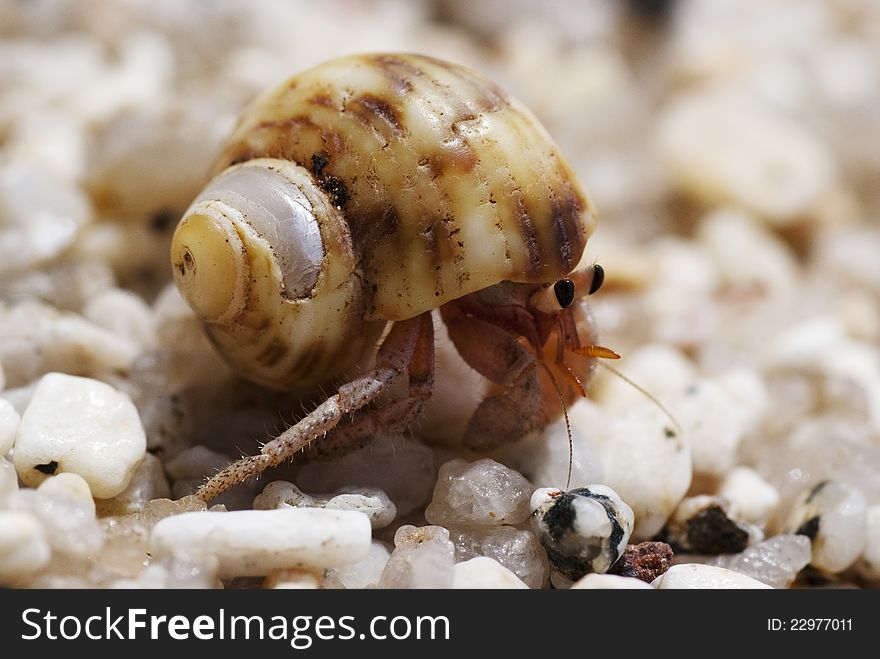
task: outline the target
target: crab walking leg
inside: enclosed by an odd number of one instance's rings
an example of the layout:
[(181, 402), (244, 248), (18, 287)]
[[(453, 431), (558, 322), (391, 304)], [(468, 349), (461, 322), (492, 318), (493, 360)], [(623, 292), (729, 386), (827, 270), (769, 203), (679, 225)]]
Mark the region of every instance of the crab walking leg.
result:
[(490, 450), (529, 433), (540, 425), (539, 410), (541, 391), (537, 373), (536, 357), (509, 332), (480, 319), (456, 313), (452, 304), (442, 309), (450, 338), (461, 356), (471, 367), (502, 388), (501, 392), (485, 398), (471, 416), (464, 434), (464, 444), (477, 450)]
[(480, 404), (470, 418), (464, 433), (464, 444), (475, 450), (492, 450), (523, 437), (540, 427), (545, 422), (539, 414), (539, 406), (541, 398), (541, 389), (537, 375), (537, 362), (533, 361), (530, 366), (521, 372), (510, 386), (497, 395), (487, 396)]
[(276, 438), (264, 445), (260, 454), (243, 458), (229, 465), (209, 479), (195, 494), (207, 502), (234, 486), (291, 457), (309, 445), (312, 441), (336, 427), (343, 415), (355, 412), (374, 400), (400, 377), (413, 359), (423, 322), (421, 315), (411, 319), (395, 322), (378, 350), (375, 367), (370, 371), (339, 387), (337, 393), (326, 400), (309, 414)]
[(349, 423), (337, 427), (319, 442), (312, 443), (307, 450), (310, 456), (317, 459), (336, 457), (348, 453), (364, 446), (379, 432), (402, 433), (412, 426), (421, 413), (425, 403), (430, 397), (433, 391), (435, 362), (434, 357), (434, 329), (430, 312), (420, 315), (421, 320), (416, 347), (408, 366), (408, 394), (404, 397), (364, 412)]

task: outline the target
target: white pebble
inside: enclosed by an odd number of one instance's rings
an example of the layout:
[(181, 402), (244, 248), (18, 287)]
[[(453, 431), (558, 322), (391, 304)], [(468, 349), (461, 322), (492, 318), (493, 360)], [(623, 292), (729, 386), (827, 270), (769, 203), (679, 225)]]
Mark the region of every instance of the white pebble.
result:
[(737, 554), (722, 556), (712, 559), (709, 564), (729, 569), (754, 578), (775, 588), (786, 588), (792, 584), (799, 573), (811, 561), (811, 547), (808, 537), (797, 535), (778, 535), (752, 546)]
[(278, 589), (303, 590), (313, 590), (321, 587), (321, 576), (310, 570), (296, 569), (283, 569), (270, 573), (263, 584), (263, 588)]
[(676, 552), (715, 555), (725, 553), (737, 553), (743, 551), (748, 545), (763, 539), (763, 532), (758, 528), (740, 523), (730, 514), (728, 501), (719, 496), (698, 495), (683, 499), (663, 530), (662, 539), (670, 544)]
[(0, 304), (0, 359), (3, 363), (8, 386), (22, 386), (45, 373), (54, 371), (87, 375), (96, 375), (128, 369), (141, 352), (141, 348), (131, 340), (115, 334), (88, 321), (79, 315), (60, 311), (43, 303), (30, 300), (7, 308)]
[(876, 432), (880, 432), (880, 353), (874, 343), (849, 339), (844, 327), (838, 319), (825, 315), (813, 317), (794, 325), (786, 331), (779, 334), (768, 349), (768, 354), (772, 356), (771, 364), (778, 368), (793, 368), (812, 374), (820, 374), (828, 378), (837, 378), (850, 383), (862, 393), (867, 405), (871, 428)]
[(5, 275), (38, 266), (57, 256), (73, 242), (81, 228), (90, 220), (91, 212), (88, 201), (80, 188), (42, 168), (15, 163), (0, 167), (0, 274)]
[(5, 458), (0, 457), (0, 508), (4, 508), (6, 500), (13, 496), (18, 490), (18, 477), (13, 463)]
[(639, 579), (615, 575), (590, 573), (580, 579), (570, 587), (573, 589), (652, 589), (651, 585)]
[(95, 503), (88, 484), (82, 477), (75, 473), (60, 473), (46, 479), (38, 486), (37, 491), (48, 495), (71, 499), (84, 506), (90, 516), (95, 516)]
[(101, 549), (104, 541), (103, 533), (95, 515), (95, 506), (93, 501), (84, 499), (81, 493), (71, 496), (70, 488), (63, 486), (55, 488), (51, 487), (47, 490), (25, 488), (20, 490), (12, 501), (12, 508), (29, 513), (40, 520), (53, 552), (69, 558), (84, 559), (92, 556)]
[[(643, 246), (640, 253), (642, 264), (650, 263), (650, 274), (643, 283), (646, 289), (639, 306), (651, 321), (651, 338), (659, 343), (646, 348), (654, 353), (649, 360), (642, 363), (644, 370), (639, 373), (639, 364), (632, 364), (630, 358), (635, 356), (641, 349), (626, 357), (620, 365), (630, 377), (662, 400), (665, 393), (680, 391), (695, 375), (695, 366), (689, 361), (682, 362), (683, 356), (675, 354), (670, 346), (692, 347), (712, 338), (716, 321), (712, 297), (718, 286), (719, 276), (716, 265), (707, 253), (693, 242), (678, 238), (663, 237), (657, 240), (655, 244)], [(667, 352), (665, 359), (654, 351)], [(631, 401), (636, 390), (631, 387)]]
[[(671, 397), (681, 391), (695, 379), (696, 369), (693, 363), (679, 350), (667, 345), (659, 344), (649, 344), (635, 350), (622, 361), (620, 368), (629, 378), (661, 401), (669, 401)], [(614, 374), (601, 369), (596, 375), (596, 382), (591, 388), (591, 396), (605, 409), (614, 413), (622, 412), (633, 405), (644, 402), (644, 394)]]
[[(800, 284), (800, 268), (795, 253), (789, 245), (756, 220), (752, 215), (744, 211), (727, 207), (723, 207), (706, 214), (697, 230), (698, 246), (714, 261), (719, 277), (718, 288), (744, 292), (756, 302), (763, 301), (772, 303), (778, 308), (787, 309), (793, 302), (792, 298)], [(761, 263), (759, 268), (753, 267), (753, 263)]]
[(415, 439), (379, 434), (365, 447), (334, 460), (309, 462), (300, 471), (297, 480), (298, 486), (308, 492), (331, 492), (350, 486), (381, 488), (395, 505), (399, 516), (406, 515), (426, 503), (430, 498), (433, 485), (436, 479), (433, 450)]
[(661, 153), (672, 175), (683, 190), (709, 204), (730, 199), (780, 225), (795, 223), (807, 216), (835, 186), (835, 164), (827, 146), (793, 121), (737, 94), (711, 89), (707, 91), (682, 96), (668, 107), (660, 118), (658, 138)]
[(384, 492), (376, 488), (346, 487), (339, 492), (325, 495), (309, 495), (303, 492), (292, 483), (285, 481), (274, 481), (266, 485), (261, 494), (254, 498), (253, 508), (259, 510), (268, 510), (289, 507), (309, 507), (357, 511), (367, 515), (374, 529), (386, 527), (396, 517), (396, 508)]
[(780, 502), (780, 496), (776, 489), (751, 468), (742, 466), (737, 466), (726, 474), (719, 487), (718, 494), (730, 501), (733, 512), (745, 521), (759, 525), (765, 525), (774, 513)]
[(501, 448), (493, 455), (496, 459), (522, 474), (535, 487), (550, 487), (566, 481), (571, 465), (571, 487), (579, 487), (603, 481), (602, 465), (595, 451), (579, 428), (592, 428), (598, 412), (595, 402), (582, 398), (568, 410), (571, 421), (571, 451), (569, 451), (568, 432), (563, 418), (551, 424), (541, 433), (534, 433), (517, 442)]
[[(605, 472), (604, 483), (613, 489), (632, 508), (635, 518), (633, 537), (635, 541), (649, 539), (658, 533), (686, 493), (691, 482), (692, 466), (690, 447), (678, 434), (668, 417), (652, 403), (645, 402), (612, 419), (606, 428), (595, 432), (595, 445)], [(590, 428), (584, 428), (583, 432), (590, 432)]]
[(34, 516), (25, 512), (13, 511), (0, 511), (0, 584), (11, 585), (47, 566), (51, 555), (51, 551), (41, 524)]
[(153, 348), (157, 343), (154, 314), (142, 298), (134, 293), (120, 289), (109, 289), (88, 300), (82, 312), (86, 319), (118, 335), (128, 338), (144, 348)]
[(49, 373), (41, 379), (22, 418), (15, 446), (14, 462), (20, 477), (25, 484), (36, 486), (52, 474), (66, 472), (77, 473), (85, 479), (96, 498), (109, 498), (117, 495), (127, 487), (146, 450), (146, 438), (137, 410), (127, 395), (102, 382), (58, 373)]
[(20, 422), (20, 416), (11, 403), (4, 399), (0, 398), (0, 457), (5, 456), (13, 446)]
[(794, 533), (807, 536), (812, 542), (812, 566), (832, 573), (841, 572), (854, 563), (866, 546), (866, 500), (859, 490), (841, 481), (826, 480), (802, 493), (793, 506), (784, 528), (786, 533)]
[(739, 573), (725, 568), (700, 564), (679, 564), (673, 566), (666, 572), (651, 583), (654, 588), (661, 589), (772, 589), (772, 587), (748, 576)]
[(270, 510), (288, 507), (322, 507), (317, 504), (315, 498), (303, 492), (291, 482), (279, 480), (270, 482), (264, 487), (261, 493), (254, 498), (252, 507), (256, 510)]
[(395, 533), (395, 548), (384, 568), (379, 583), (379, 588), (415, 589), (436, 588), (451, 588), (453, 581), (453, 569), (455, 558), (455, 551), (447, 529), (437, 526), (416, 527), (411, 525), (403, 525)]
[(355, 562), (365, 557), (369, 550), (371, 535), (369, 520), (363, 514), (346, 511), (300, 508), (263, 511), (207, 512), (186, 513), (162, 519), (154, 527), (150, 540), (151, 553), (169, 555), (179, 551), (217, 556), (221, 576), (264, 576), (278, 569), (308, 567), (322, 568)]
[(330, 568), (325, 572), (324, 588), (345, 589), (355, 589), (374, 588), (378, 585), (384, 569), (392, 553), (384, 543), (374, 540), (370, 546), (369, 552), (366, 557), (355, 563)]
[(533, 489), (530, 483), (519, 473), (491, 459), (483, 459), (469, 463), (464, 460), (456, 459), (443, 464), (440, 468), (432, 500), (425, 511), (425, 517), (428, 522), (450, 528), (461, 528), (486, 526), (515, 525), (523, 522), (529, 517), (529, 498)]
[(456, 564), (453, 568), (453, 581), (452, 588), (457, 589), (528, 589), (527, 585), (508, 569), (492, 558), (481, 556)]
[(880, 505), (875, 505), (868, 508), (866, 512), (866, 545), (857, 565), (859, 572), (868, 578), (874, 580), (880, 580)]
[(348, 510), (364, 513), (369, 519), (373, 529), (383, 528), (392, 522), (396, 515), (396, 508), (384, 492), (375, 488), (351, 488), (351, 492), (342, 492), (333, 496), (325, 504), (325, 509)]
[(682, 428), (686, 441), (690, 444), (694, 473), (716, 477), (723, 475), (735, 465), (739, 446), (744, 436), (753, 429), (764, 410), (767, 393), (762, 381), (756, 374), (750, 371), (743, 370), (728, 373), (715, 379), (701, 379), (694, 382), (680, 395), (674, 399), (670, 406)]

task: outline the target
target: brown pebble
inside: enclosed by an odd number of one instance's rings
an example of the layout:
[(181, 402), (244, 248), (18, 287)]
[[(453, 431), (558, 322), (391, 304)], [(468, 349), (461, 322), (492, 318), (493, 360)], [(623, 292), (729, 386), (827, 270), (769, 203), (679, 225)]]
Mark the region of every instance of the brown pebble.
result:
[(672, 563), (674, 554), (671, 546), (664, 542), (649, 541), (636, 544), (627, 545), (621, 558), (608, 570), (608, 574), (636, 578), (649, 583), (668, 570)]

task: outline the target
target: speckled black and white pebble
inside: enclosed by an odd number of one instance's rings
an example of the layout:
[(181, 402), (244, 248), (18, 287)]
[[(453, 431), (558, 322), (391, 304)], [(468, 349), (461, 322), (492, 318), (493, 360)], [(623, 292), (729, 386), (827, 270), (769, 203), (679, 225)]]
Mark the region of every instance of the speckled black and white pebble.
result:
[(566, 492), (555, 488), (542, 488), (535, 491), (531, 498), (532, 524), (536, 534), (546, 550), (551, 563), (556, 570), (568, 579), (576, 580), (589, 573), (604, 573), (618, 560), (625, 548), (633, 528), (634, 518), (632, 510), (611, 488), (601, 485), (591, 485)]
[(702, 495), (683, 499), (657, 539), (670, 544), (676, 553), (692, 553), (713, 555), (739, 553), (748, 546), (763, 539), (763, 535), (758, 527), (737, 520), (731, 513), (728, 501), (722, 497)]

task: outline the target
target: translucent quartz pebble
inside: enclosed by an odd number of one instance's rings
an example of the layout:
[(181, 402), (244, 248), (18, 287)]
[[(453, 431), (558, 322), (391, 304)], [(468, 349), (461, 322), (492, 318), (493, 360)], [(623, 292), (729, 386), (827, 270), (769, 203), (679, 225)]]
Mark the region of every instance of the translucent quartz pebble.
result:
[(21, 480), (28, 485), (37, 485), (51, 475), (64, 472), (77, 473), (85, 479), (95, 497), (109, 498), (117, 495), (127, 487), (146, 450), (146, 438), (137, 410), (128, 396), (103, 382), (59, 373), (49, 373), (41, 379), (22, 418), (15, 446), (14, 462)]
[(547, 552), (551, 563), (562, 575), (575, 581), (590, 572), (604, 573), (619, 558), (627, 544), (633, 527), (633, 512), (612, 489), (602, 485), (592, 485), (587, 488), (577, 488), (566, 492), (551, 488), (537, 489), (531, 498), (532, 526)]
[(527, 530), (521, 530), (508, 526), (461, 530), (451, 530), (448, 535), (455, 546), (455, 559), (460, 562), (479, 556), (486, 556), (494, 559), (515, 574), (531, 588), (541, 588), (546, 585), (549, 575), (549, 565), (546, 553), (534, 533)]
[(848, 568), (864, 550), (866, 543), (866, 502), (860, 491), (846, 483), (828, 479), (801, 494), (793, 506), (784, 528), (786, 533), (794, 533), (808, 537), (812, 543), (812, 565), (828, 572), (836, 573)]
[(753, 578), (731, 570), (716, 566), (700, 564), (679, 564), (672, 566), (669, 570), (652, 582), (653, 587), (659, 589), (768, 589), (772, 587)]
[(379, 584), (379, 588), (405, 588), (410, 589), (433, 588), (449, 588), (453, 585), (455, 553), (447, 529), (437, 526), (414, 527), (408, 524), (399, 528), (395, 534), (395, 548), (383, 570)]
[(162, 462), (154, 455), (148, 452), (135, 470), (131, 480), (125, 490), (110, 499), (103, 499), (96, 502), (101, 515), (121, 515), (141, 511), (149, 501), (170, 497), (170, 489)]
[(304, 567), (322, 568), (356, 562), (366, 556), (370, 548), (371, 530), (368, 519), (363, 514), (346, 511), (305, 508), (293, 508), (265, 511), (205, 512), (186, 513), (162, 519), (154, 528), (149, 542), (152, 555), (172, 555), (178, 552), (213, 555), (218, 558), (220, 576), (264, 576), (278, 569)]
[(529, 498), (533, 489), (530, 483), (519, 473), (491, 459), (482, 459), (471, 463), (458, 459), (446, 463), (440, 468), (432, 500), (425, 512), (425, 517), (430, 523), (453, 528), (461, 528), (518, 524), (525, 521), (529, 515)]
[(711, 560), (708, 564), (726, 568), (744, 574), (776, 588), (786, 588), (792, 584), (799, 573), (811, 560), (811, 550), (809, 538), (801, 535), (778, 535), (752, 546), (737, 554), (719, 556)]
[(324, 580), (324, 588), (347, 589), (354, 589), (375, 588), (378, 584), (391, 553), (384, 543), (375, 540), (371, 543), (369, 551), (366, 557), (357, 562), (327, 569)]

